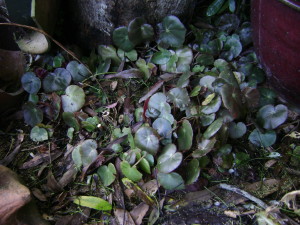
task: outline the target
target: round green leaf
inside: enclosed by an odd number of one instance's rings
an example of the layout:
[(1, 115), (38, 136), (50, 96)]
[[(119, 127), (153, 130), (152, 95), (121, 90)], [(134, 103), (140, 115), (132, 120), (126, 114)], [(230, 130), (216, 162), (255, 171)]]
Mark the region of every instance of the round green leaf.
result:
[(156, 132), (153, 128), (147, 127), (142, 127), (138, 129), (135, 135), (134, 141), (135, 141), (136, 146), (142, 150), (146, 151), (151, 154), (155, 156), (159, 148), (159, 140), (157, 136)]
[(215, 23), (218, 28), (223, 31), (226, 31), (227, 33), (231, 33), (232, 31), (237, 29), (239, 26), (240, 21), (237, 15), (233, 14), (224, 14), (217, 19)]
[(152, 73), (152, 70), (156, 68), (156, 66), (152, 63), (151, 62), (147, 63), (146, 62), (144, 59), (139, 58), (136, 62), (137, 67), (144, 73), (144, 79), (149, 79)]
[(219, 118), (211, 124), (206, 130), (203, 135), (204, 138), (207, 139), (208, 139), (214, 135), (219, 131), (223, 124), (223, 119), (221, 118)]
[(70, 112), (63, 112), (62, 115), (62, 117), (64, 121), (69, 127), (72, 127), (76, 130), (74, 131), (78, 131), (80, 128), (80, 126), (76, 118), (75, 117), (74, 113)]
[(174, 16), (168, 16), (163, 19), (162, 23), (158, 24), (159, 32), (159, 37), (158, 41), (159, 45), (166, 47), (166, 48), (171, 47), (180, 47), (183, 45), (185, 38), (186, 30), (184, 26), (178, 18)]
[(244, 22), (246, 23), (243, 23), (238, 31), (238, 32), (242, 45), (245, 46), (251, 43), (252, 41), (252, 31), (251, 24), (248, 22)]
[(41, 109), (36, 106), (36, 105), (31, 102), (28, 102), (24, 104), (23, 109), (23, 114), (26, 125), (27, 124), (33, 127), (38, 124), (42, 122), (43, 120), (43, 113)]
[(63, 68), (57, 68), (53, 73), (49, 73), (43, 80), (43, 90), (44, 88), (45, 92), (49, 92), (64, 91), (70, 83), (72, 78), (70, 72), (67, 70)]
[(48, 133), (46, 129), (44, 128), (40, 128), (37, 126), (36, 126), (31, 129), (30, 137), (32, 141), (38, 142), (48, 140)]
[(272, 145), (276, 142), (276, 135), (275, 131), (271, 130), (266, 131), (265, 133), (260, 132), (258, 129), (254, 129), (249, 136), (249, 138), (248, 138), (251, 143), (259, 147), (263, 146), (264, 147), (268, 147)]
[(170, 100), (174, 105), (182, 110), (183, 110), (189, 105), (190, 101), (190, 99), (187, 90), (184, 88), (172, 88), (168, 93), (168, 97)]
[(176, 67), (178, 72), (184, 72), (183, 70), (179, 71), (181, 67), (182, 69), (187, 64), (189, 69), (189, 65), (192, 63), (193, 57), (193, 53), (191, 49), (189, 47), (185, 46), (185, 47), (177, 49), (175, 52), (176, 56), (177, 54), (178, 59), (176, 63)]
[(231, 114), (234, 119), (238, 118), (243, 117), (243, 116), (245, 112), (244, 106), (242, 101), (241, 92), (239, 88), (240, 87), (235, 87), (231, 85), (227, 84), (226, 84), (222, 86), (220, 95), (221, 94), (224, 106), (229, 110)]
[(225, 52), (222, 52), (221, 56), (227, 60), (230, 61), (235, 58), (241, 53), (242, 49), (242, 45), (240, 41), (239, 36), (234, 34), (235, 35), (229, 36), (228, 36), (223, 48)]
[(249, 75), (248, 76), (248, 80), (249, 82), (252, 81), (256, 82), (257, 84), (262, 83), (265, 81), (265, 75), (264, 71), (260, 68), (256, 66), (257, 67), (252, 67), (252, 68)]
[(96, 159), (98, 154), (96, 148), (97, 150), (97, 143), (96, 141), (91, 139), (87, 139), (75, 147), (72, 153), (72, 158), (77, 168), (80, 168), (81, 166), (85, 166), (84, 167), (90, 164)]
[(120, 163), (120, 167), (123, 174), (129, 179), (135, 182), (138, 182), (140, 179), (141, 181), (142, 175), (135, 167), (131, 167), (129, 163), (127, 161), (123, 161)]
[(136, 61), (137, 59), (137, 51), (135, 49), (129, 50), (131, 51), (126, 52), (119, 48), (117, 51), (117, 54), (121, 59), (126, 61), (127, 62), (132, 61)]
[(166, 64), (170, 59), (172, 55), (170, 51), (163, 49), (162, 49), (158, 52), (154, 53), (151, 59), (152, 62), (159, 65)]
[(216, 114), (214, 113), (206, 115), (201, 115), (200, 118), (202, 126), (207, 126), (211, 124), (215, 119), (216, 118)]
[(216, 79), (216, 77), (211, 76), (207, 75), (209, 76), (205, 76), (200, 79), (199, 85), (205, 87), (209, 88), (207, 89), (211, 91), (215, 90), (214, 89), (212, 86), (212, 84)]
[(234, 121), (234, 119), (229, 111), (230, 110), (225, 109), (221, 109), (218, 113), (218, 117), (221, 118), (223, 118), (223, 122), (225, 123), (229, 123), (233, 121)]
[(200, 158), (206, 155), (207, 154), (213, 149), (216, 142), (217, 141), (216, 138), (211, 138), (213, 139), (205, 139), (201, 141), (198, 145), (198, 149), (194, 151), (192, 155), (193, 155), (194, 158)]
[(176, 54), (172, 53), (172, 54), (169, 61), (166, 64), (160, 65), (160, 69), (163, 71), (173, 73), (178, 72), (177, 70), (176, 63), (178, 60), (178, 56)]
[(265, 88), (261, 87), (263, 88), (258, 88), (260, 94), (260, 98), (259, 100), (260, 106), (264, 106), (270, 104), (274, 104), (275, 102), (275, 98), (276, 100), (277, 95), (273, 90), (266, 88)]
[(256, 116), (257, 116), (257, 120), (258, 122), (263, 128), (268, 129), (274, 129), (278, 127), (280, 125), (284, 123), (287, 118), (288, 114), (288, 110), (286, 106), (280, 104), (275, 107), (272, 105), (267, 105), (262, 107), (258, 112)]
[(183, 158), (182, 153), (178, 152), (176, 152), (177, 149), (175, 145), (173, 144), (167, 144), (163, 149), (162, 154), (158, 157), (157, 166), (159, 172), (165, 173), (169, 173), (176, 169), (181, 163)]
[(62, 101), (62, 106), (64, 111), (67, 112), (75, 112), (81, 109), (83, 106), (85, 102), (85, 94), (83, 90), (83, 89), (76, 85), (71, 85), (69, 86), (68, 86), (65, 92), (66, 92), (66, 95), (64, 95), (61, 97)]
[(39, 78), (35, 75), (36, 74), (32, 72), (28, 72), (24, 74), (21, 79), (22, 86), (24, 89), (26, 91), (31, 94), (36, 94), (39, 90), (41, 86), (41, 82)]
[(157, 132), (161, 137), (170, 139), (172, 135), (172, 130), (171, 123), (166, 119), (162, 118), (158, 118), (153, 122), (152, 126)]
[(216, 112), (220, 109), (222, 102), (222, 101), (220, 96), (216, 96), (209, 104), (203, 107), (202, 106), (201, 112), (205, 114), (211, 114)]
[(88, 70), (85, 65), (81, 64), (76, 61), (70, 61), (67, 66), (66, 68), (70, 73), (74, 81), (77, 82), (83, 81), (85, 79), (89, 76), (91, 75), (89, 71)]
[[(165, 111), (164, 111), (159, 115), (161, 119), (162, 118), (163, 118), (169, 121), (171, 123), (169, 124), (174, 124), (174, 122), (175, 120), (173, 115)], [(166, 104), (168, 104), (167, 102)]]
[(229, 64), (226, 60), (222, 59), (217, 59), (216, 61), (215, 59), (214, 66), (221, 72), (225, 70), (228, 70), (226, 71), (230, 70), (230, 68)]
[(177, 133), (178, 137), (178, 147), (180, 151), (188, 150), (191, 148), (193, 140), (193, 130), (191, 125), (189, 121), (187, 120), (183, 120), (181, 128), (180, 126)]
[(116, 171), (115, 166), (111, 163), (109, 163), (108, 166), (100, 166), (97, 171), (97, 173), (99, 176), (104, 186), (108, 186), (112, 184), (114, 181), (116, 177), (117, 172)]
[(186, 173), (186, 185), (188, 185), (194, 183), (198, 178), (200, 174), (200, 172), (199, 161), (196, 159), (192, 159), (187, 165), (185, 169)]
[[(208, 62), (212, 59), (215, 59), (211, 57), (214, 56), (218, 56), (223, 47), (223, 42), (220, 38), (216, 38), (216, 39), (209, 41), (208, 44), (201, 44), (200, 47), (200, 53), (202, 53), (206, 55), (207, 57), (202, 56), (202, 57), (198, 59), (202, 62), (198, 62), (200, 63), (203, 62), (205, 64), (212, 65)], [(212, 63), (213, 65), (213, 62)]]
[(158, 181), (165, 189), (170, 190), (174, 190), (183, 189), (184, 187), (184, 181), (180, 175), (177, 173), (174, 172), (166, 174), (164, 173), (158, 173), (157, 176)]
[(127, 27), (123, 26), (118, 28), (113, 31), (113, 41), (115, 44), (117, 46), (122, 49), (126, 52), (127, 52), (133, 49), (134, 48), (134, 44), (129, 40), (128, 31)]
[(91, 196), (79, 196), (75, 198), (73, 202), (78, 205), (90, 208), (97, 210), (105, 211), (109, 211), (112, 209), (112, 205), (108, 202), (100, 198)]
[(92, 132), (97, 128), (97, 126), (100, 122), (99, 118), (96, 116), (92, 117), (89, 117), (84, 121), (81, 122), (82, 127), (87, 130), (87, 131)]
[(151, 108), (158, 110), (159, 112), (164, 111), (166, 111), (163, 109), (166, 109), (171, 112), (171, 108), (170, 106), (168, 110), (166, 107), (168, 106), (166, 106), (167, 102), (166, 104), (167, 99), (166, 95), (164, 93), (158, 92), (151, 96), (151, 98), (150, 98), (148, 103), (148, 107)]
[(229, 137), (234, 139), (242, 137), (245, 133), (246, 133), (247, 129), (246, 125), (242, 122), (237, 123), (233, 122), (232, 121), (229, 125), (229, 130), (228, 128), (229, 133)]
[(207, 66), (209, 65), (213, 65), (214, 63), (214, 57), (211, 55), (205, 54), (201, 54), (196, 58), (196, 62), (200, 64), (201, 65)]
[(146, 23), (145, 19), (141, 17), (138, 17), (131, 21), (128, 26), (128, 32), (129, 40), (135, 45), (141, 44), (141, 43), (150, 41), (153, 37), (154, 35), (154, 31), (151, 25), (147, 24)]
[(99, 45), (98, 48), (98, 52), (101, 57), (104, 61), (111, 59), (113, 61), (114, 65), (118, 66), (121, 62), (121, 60), (118, 56), (116, 52), (116, 50), (113, 46), (109, 45)]

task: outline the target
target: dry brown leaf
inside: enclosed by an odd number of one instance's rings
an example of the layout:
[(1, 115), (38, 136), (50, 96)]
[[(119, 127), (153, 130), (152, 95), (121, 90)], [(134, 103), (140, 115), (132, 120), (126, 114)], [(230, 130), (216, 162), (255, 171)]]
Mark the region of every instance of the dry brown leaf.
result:
[(54, 192), (59, 192), (63, 191), (63, 187), (58, 183), (53, 174), (51, 170), (48, 172), (47, 179), (47, 183), (46, 185), (48, 189)]
[(153, 179), (155, 180), (151, 180), (143, 184), (141, 188), (148, 194), (150, 195), (154, 195), (157, 191), (159, 187), (159, 182), (158, 184), (157, 180)]
[(266, 180), (246, 185), (243, 189), (248, 192), (252, 194), (261, 199), (262, 199), (271, 194), (279, 190), (280, 186), (280, 180), (274, 179), (266, 179)]
[(14, 150), (8, 155), (4, 158), (5, 159), (0, 160), (0, 164), (6, 166), (12, 162), (17, 154), (20, 152), (21, 144), (23, 142), (24, 138), (24, 133), (20, 133), (19, 135), (18, 133), (18, 137), (17, 140), (15, 144)]
[(50, 161), (52, 161), (56, 159), (63, 154), (61, 153), (63, 152), (57, 151), (52, 153), (51, 152), (50, 157), (48, 153), (39, 154), (37, 155), (32, 159), (24, 163), (20, 168), (21, 169), (26, 169), (34, 167), (40, 164), (45, 162), (46, 163), (50, 163)]
[(144, 203), (140, 203), (140, 204), (136, 206), (133, 210), (130, 211), (130, 214), (136, 225), (138, 225), (142, 224), (142, 221), (144, 217), (149, 209), (149, 205), (148, 205)]
[(43, 201), (47, 201), (47, 197), (43, 194), (41, 190), (37, 188), (33, 188), (31, 191), (32, 193), (38, 200)]
[(159, 81), (153, 86), (152, 86), (147, 94), (140, 98), (139, 103), (143, 102), (144, 101), (150, 97), (156, 92), (163, 86), (164, 82), (162, 79), (161, 81)]
[(76, 170), (74, 163), (63, 175), (58, 182), (61, 187), (65, 187), (66, 186), (71, 182), (75, 180), (77, 173), (78, 172), (77, 169)]
[(123, 209), (115, 209), (114, 212), (115, 217), (116, 217), (118, 222), (120, 223), (118, 224), (127, 225), (136, 225), (129, 212)]
[(277, 164), (277, 160), (273, 159), (269, 160), (265, 163), (264, 167), (265, 165), (265, 168), (269, 168), (272, 167), (276, 162)]

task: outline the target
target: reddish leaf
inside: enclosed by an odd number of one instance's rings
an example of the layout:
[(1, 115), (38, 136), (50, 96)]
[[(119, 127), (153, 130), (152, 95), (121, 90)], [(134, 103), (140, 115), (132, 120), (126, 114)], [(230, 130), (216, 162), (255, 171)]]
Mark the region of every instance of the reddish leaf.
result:
[(164, 82), (165, 81), (161, 80), (159, 81), (154, 85), (150, 88), (149, 92), (141, 98), (140, 97), (139, 103), (140, 103), (151, 97), (153, 94), (163, 86)]

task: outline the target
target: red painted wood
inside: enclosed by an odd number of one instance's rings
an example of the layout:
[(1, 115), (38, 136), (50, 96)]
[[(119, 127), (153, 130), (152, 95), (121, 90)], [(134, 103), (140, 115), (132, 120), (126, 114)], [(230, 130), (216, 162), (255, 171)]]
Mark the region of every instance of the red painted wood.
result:
[[(300, 107), (300, 11), (298, 11), (277, 0), (252, 0), (251, 19), (252, 20), (254, 45), (258, 56), (263, 67), (266, 72), (269, 79), (275, 90), (277, 90), (287, 101)], [(300, 8), (300, 2), (289, 0), (292, 3)]]

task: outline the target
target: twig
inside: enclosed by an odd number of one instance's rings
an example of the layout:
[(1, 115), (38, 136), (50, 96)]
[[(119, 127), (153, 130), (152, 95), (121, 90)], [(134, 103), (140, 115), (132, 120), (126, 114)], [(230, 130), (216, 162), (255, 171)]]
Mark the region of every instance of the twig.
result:
[(234, 192), (245, 197), (246, 198), (254, 202), (258, 205), (264, 209), (265, 209), (269, 206), (261, 200), (251, 195), (247, 192), (233, 186), (225, 184), (219, 184), (219, 187), (222, 189)]
[(44, 34), (47, 37), (57, 45), (70, 55), (79, 62), (84, 65), (85, 65), (90, 74), (93, 74), (87, 66), (80, 60), (79, 59), (73, 52), (64, 47), (61, 43), (57, 41), (47, 33), (44, 31), (35, 27), (25, 25), (21, 24), (13, 23), (0, 23), (0, 25), (5, 26), (15, 26), (24, 28), (36, 31), (37, 32)]

